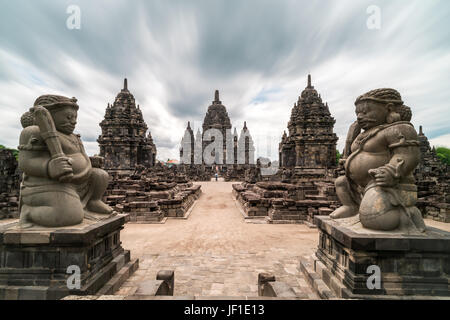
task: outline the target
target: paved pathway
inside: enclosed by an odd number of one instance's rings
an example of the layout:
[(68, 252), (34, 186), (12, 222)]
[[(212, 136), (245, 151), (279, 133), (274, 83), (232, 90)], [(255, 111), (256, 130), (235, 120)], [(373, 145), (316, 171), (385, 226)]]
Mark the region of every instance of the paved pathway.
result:
[(170, 219), (164, 224), (127, 224), (121, 235), (124, 248), (131, 250), (132, 257), (140, 258), (140, 265), (136, 273), (127, 280), (116, 295), (133, 295), (143, 280), (154, 280), (158, 271), (164, 269), (171, 269), (175, 271), (175, 296), (257, 296), (257, 277), (259, 272), (271, 272), (281, 281), (285, 281), (300, 295), (306, 298), (317, 298), (297, 269), (298, 262), (301, 255), (312, 253), (317, 245), (318, 233), (316, 229), (311, 229), (304, 225), (284, 225), (250, 224), (245, 222), (232, 197), (232, 182), (201, 182), (203, 193), (187, 220)]

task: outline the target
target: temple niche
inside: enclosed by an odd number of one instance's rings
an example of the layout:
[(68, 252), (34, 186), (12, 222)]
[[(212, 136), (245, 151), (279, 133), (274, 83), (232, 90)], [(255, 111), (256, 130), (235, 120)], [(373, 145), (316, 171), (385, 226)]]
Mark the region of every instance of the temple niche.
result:
[[(255, 165), (255, 150), (254, 143), (246, 122), (245, 122), (239, 136), (236, 128), (232, 131), (232, 125), (225, 106), (221, 102), (219, 96), (219, 91), (216, 90), (212, 104), (208, 108), (202, 126), (202, 132), (198, 128), (195, 137), (189, 121), (181, 142), (180, 153), (181, 163), (187, 175), (193, 180), (204, 180), (209, 181), (214, 174), (217, 167), (226, 181), (240, 181), (244, 180), (245, 171)], [(214, 135), (221, 133), (222, 141), (217, 141), (220, 145), (218, 150), (211, 147), (215, 140), (220, 138)], [(205, 158), (205, 151), (211, 149), (211, 157)]]
[(308, 75), (308, 81), (307, 86), (302, 92), (292, 110), (290, 120), (288, 123), (288, 134), (283, 133), (282, 140), (279, 146), (279, 157), (280, 167), (289, 168), (295, 168), (295, 175), (326, 176), (328, 168), (332, 169), (336, 167), (336, 146), (338, 138), (333, 131), (335, 120), (331, 115), (329, 109), (328, 104), (323, 102), (320, 95), (311, 84), (311, 75)]
[(148, 128), (143, 118), (139, 105), (136, 107), (135, 99), (128, 89), (127, 83), (127, 79), (124, 79), (124, 87), (117, 95), (113, 104), (107, 106), (104, 119), (100, 124), (102, 132), (97, 141), (100, 147), (100, 154), (104, 159), (104, 168), (107, 170), (133, 170), (138, 166), (151, 167), (155, 165), (157, 151), (150, 132), (146, 133)]

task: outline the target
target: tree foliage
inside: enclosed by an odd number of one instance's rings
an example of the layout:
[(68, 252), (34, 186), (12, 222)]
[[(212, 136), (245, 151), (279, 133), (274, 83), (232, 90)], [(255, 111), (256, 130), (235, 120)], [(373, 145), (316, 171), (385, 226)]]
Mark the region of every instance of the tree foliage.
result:
[(336, 150), (336, 165), (340, 164), (339, 163), (339, 161), (341, 157), (342, 156), (338, 150)]
[(450, 165), (450, 149), (445, 147), (439, 147), (437, 148), (436, 149), (436, 154), (439, 159), (444, 163), (448, 165)]

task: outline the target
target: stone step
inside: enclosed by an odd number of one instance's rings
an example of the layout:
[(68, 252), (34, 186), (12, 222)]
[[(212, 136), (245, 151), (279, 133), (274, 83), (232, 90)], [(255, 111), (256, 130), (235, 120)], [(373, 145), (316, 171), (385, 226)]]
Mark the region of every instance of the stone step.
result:
[(119, 271), (97, 292), (97, 295), (110, 295), (114, 294), (133, 273), (138, 269), (139, 265), (139, 259), (134, 259), (121, 267)]
[(299, 267), (298, 266), (299, 271), (303, 273), (307, 282), (317, 294), (321, 299), (335, 299), (337, 298), (334, 292), (332, 292), (322, 279), (319, 273), (315, 269), (315, 259), (312, 257), (307, 257), (303, 256), (300, 260)]

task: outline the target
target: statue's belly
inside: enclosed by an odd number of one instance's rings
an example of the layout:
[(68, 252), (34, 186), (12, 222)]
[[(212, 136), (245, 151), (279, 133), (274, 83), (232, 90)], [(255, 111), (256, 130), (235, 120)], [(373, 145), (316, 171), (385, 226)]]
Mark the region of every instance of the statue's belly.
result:
[(374, 169), (382, 166), (388, 163), (390, 159), (390, 155), (389, 152), (375, 153), (371, 153), (362, 151), (351, 159), (348, 165), (347, 170), (347, 174), (354, 182), (363, 187), (365, 187), (372, 178), (368, 172), (370, 169)]
[(74, 154), (66, 155), (72, 159), (72, 167), (74, 175), (75, 179), (77, 180), (73, 182), (81, 182), (88, 178), (90, 173), (91, 168), (91, 164), (89, 160), (81, 153), (76, 153)]

